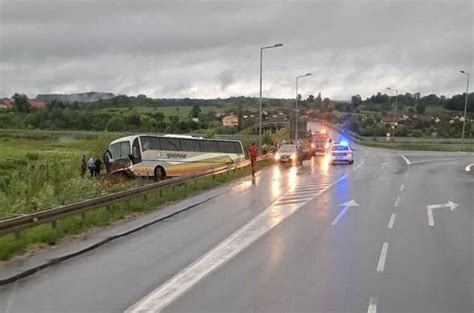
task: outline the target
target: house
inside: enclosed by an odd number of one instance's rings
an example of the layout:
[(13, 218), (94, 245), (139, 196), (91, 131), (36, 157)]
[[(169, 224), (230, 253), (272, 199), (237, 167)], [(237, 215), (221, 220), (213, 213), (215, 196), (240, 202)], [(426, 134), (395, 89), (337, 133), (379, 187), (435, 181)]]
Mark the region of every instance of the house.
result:
[(225, 113), (223, 112), (219, 112), (215, 113), (215, 115), (216, 118), (221, 118), (225, 116)]
[(231, 115), (224, 117), (222, 120), (223, 126), (238, 126), (239, 122), (239, 120), (237, 116), (233, 115)]
[(28, 102), (30, 106), (30, 108), (35, 109), (43, 109), (47, 108), (47, 103), (43, 101), (33, 100), (28, 100)]
[(0, 102), (0, 109), (11, 109), (13, 106), (13, 104), (11, 100), (7, 99), (1, 99)]
[(393, 114), (389, 114), (382, 117), (381, 122), (384, 123), (391, 123), (398, 122), (404, 119), (402, 115), (403, 114), (395, 114), (395, 117)]

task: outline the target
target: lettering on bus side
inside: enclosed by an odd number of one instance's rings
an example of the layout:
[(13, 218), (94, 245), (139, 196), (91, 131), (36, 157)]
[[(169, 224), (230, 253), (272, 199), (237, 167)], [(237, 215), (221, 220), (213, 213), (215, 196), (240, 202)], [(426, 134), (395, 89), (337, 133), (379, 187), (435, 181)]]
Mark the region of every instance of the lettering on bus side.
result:
[(185, 159), (187, 155), (188, 154), (180, 153), (167, 153), (167, 157), (170, 159)]

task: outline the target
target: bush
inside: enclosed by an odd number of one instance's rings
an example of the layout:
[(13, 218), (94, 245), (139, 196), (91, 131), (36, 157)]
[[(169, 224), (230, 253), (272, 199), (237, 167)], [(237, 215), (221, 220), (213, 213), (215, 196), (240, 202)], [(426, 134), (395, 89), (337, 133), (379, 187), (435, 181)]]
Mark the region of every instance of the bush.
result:
[(422, 130), (419, 130), (417, 129), (413, 131), (412, 134), (413, 137), (422, 137), (423, 133)]

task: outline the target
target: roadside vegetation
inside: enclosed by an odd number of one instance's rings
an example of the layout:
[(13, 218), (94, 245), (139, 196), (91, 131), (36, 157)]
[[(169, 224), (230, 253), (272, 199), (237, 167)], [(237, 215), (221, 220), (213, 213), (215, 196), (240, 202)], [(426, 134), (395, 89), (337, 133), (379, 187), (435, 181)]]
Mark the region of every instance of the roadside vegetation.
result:
[(79, 137), (65, 136), (55, 137), (42, 135), (38, 136), (30, 134), (26, 136), (21, 133), (11, 133), (0, 138), (0, 151), (2, 151), (2, 157), (0, 161), (0, 219), (11, 217), (33, 212), (51, 207), (124, 189), (143, 183), (139, 180), (116, 180), (112, 182), (104, 177), (91, 178), (87, 175), (81, 176), (81, 155), (92, 156), (101, 156), (112, 136), (107, 134), (96, 136)]
[[(98, 228), (107, 226), (159, 208), (174, 201), (178, 201), (237, 179), (251, 174), (250, 169), (247, 167), (236, 171), (213, 176), (205, 177), (178, 187), (168, 188), (162, 192), (158, 192), (126, 202), (114, 205), (107, 208), (102, 208), (89, 212), (83, 216), (79, 215), (66, 218), (57, 222), (56, 229), (47, 224), (38, 226), (24, 231), (19, 235), (12, 234), (0, 237), (0, 260), (5, 261), (9, 260), (16, 256), (19, 257), (28, 255), (58, 244), (72, 237)], [(272, 159), (264, 161), (258, 163), (258, 170), (273, 163)]]

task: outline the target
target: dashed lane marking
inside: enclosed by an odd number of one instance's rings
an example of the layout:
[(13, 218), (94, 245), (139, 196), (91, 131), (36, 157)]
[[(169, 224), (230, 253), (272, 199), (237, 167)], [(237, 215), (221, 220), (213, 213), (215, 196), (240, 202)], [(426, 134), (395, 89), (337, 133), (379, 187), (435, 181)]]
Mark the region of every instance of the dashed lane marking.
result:
[(388, 250), (389, 243), (388, 242), (384, 242), (382, 248), (379, 259), (377, 267), (377, 272), (383, 272), (384, 270), (386, 259), (387, 254)]
[(377, 311), (377, 298), (375, 297), (371, 297), (369, 303), (368, 311), (366, 312), (371, 313), (376, 313)]
[(396, 214), (394, 213), (393, 212), (389, 220), (388, 227), (386, 228), (390, 229), (393, 229), (394, 223), (396, 218)]
[(399, 207), (400, 203), (400, 196), (397, 196), (395, 203), (395, 205), (394, 205), (396, 208)]
[(402, 192), (403, 191), (405, 186), (404, 185), (403, 183), (400, 187), (400, 191)]

